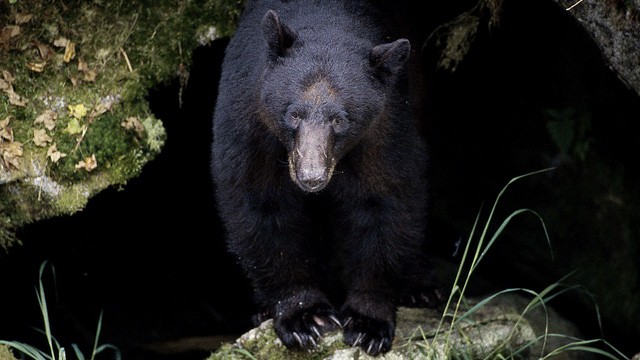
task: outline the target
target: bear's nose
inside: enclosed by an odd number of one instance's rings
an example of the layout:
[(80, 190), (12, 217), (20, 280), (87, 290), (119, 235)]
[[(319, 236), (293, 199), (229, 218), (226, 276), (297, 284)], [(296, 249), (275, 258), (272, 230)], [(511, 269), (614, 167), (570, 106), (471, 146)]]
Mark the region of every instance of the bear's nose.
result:
[(300, 183), (305, 187), (307, 191), (312, 191), (319, 190), (325, 183), (327, 179), (326, 174), (322, 173), (320, 174), (303, 174), (299, 179)]

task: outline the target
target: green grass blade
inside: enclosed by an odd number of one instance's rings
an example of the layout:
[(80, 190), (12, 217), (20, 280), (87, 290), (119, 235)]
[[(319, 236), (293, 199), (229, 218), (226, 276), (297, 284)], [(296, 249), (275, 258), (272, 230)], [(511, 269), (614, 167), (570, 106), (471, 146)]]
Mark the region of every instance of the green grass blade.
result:
[(553, 261), (554, 256), (549, 235), (544, 221), (540, 215), (535, 211), (530, 209), (524, 208), (525, 209), (520, 209), (513, 212), (504, 220), (499, 227), (494, 233), (492, 237), (485, 247), (481, 254), (480, 254), (471, 271), (472, 273), (487, 253), (499, 236), (514, 217), (521, 214), (526, 213), (530, 213), (537, 217), (540, 221), (550, 250), (550, 256)]
[(114, 359), (117, 360), (121, 360), (121, 356), (120, 351), (116, 346), (109, 344), (104, 344), (100, 346), (95, 350), (95, 354), (98, 354), (106, 350), (113, 350), (114, 352)]
[(91, 360), (94, 360), (96, 354), (96, 350), (98, 346), (98, 341), (100, 334), (102, 325), (103, 311), (101, 311), (99, 316), (96, 333), (95, 337), (91, 356)]
[(82, 353), (77, 344), (72, 344), (71, 346), (74, 351), (75, 354), (78, 360), (85, 360), (84, 354)]
[[(462, 275), (462, 271), (469, 251), (473, 236), (477, 227), (479, 220), (482, 208), (482, 206), (478, 212), (465, 247), (460, 264), (453, 283), (452, 288), (443, 311), (443, 315), (440, 320), (435, 333), (431, 346), (434, 347), (437, 336), (440, 332), (446, 316), (455, 295), (460, 289), (458, 283)], [(445, 343), (445, 349), (448, 349), (449, 341), (449, 336), (450, 332), (449, 330)], [(462, 298), (462, 293), (460, 293), (460, 298)]]
[[(571, 343), (562, 346), (554, 350), (542, 358), (540, 360), (545, 360), (554, 356), (556, 356), (566, 351), (580, 351), (587, 352), (600, 355), (613, 360), (622, 360), (620, 359), (628, 360), (629, 358), (624, 355), (617, 349), (607, 342), (601, 339), (597, 339), (583, 340), (578, 339)], [(591, 345), (598, 343), (602, 343), (613, 350), (616, 354), (609, 352)]]
[(49, 318), (48, 310), (42, 277), (47, 262), (46, 260), (40, 265), (39, 276), (39, 286), (37, 290), (36, 289), (36, 294), (39, 305), (43, 319), (45, 331), (45, 333), (49, 347), (52, 359), (56, 359), (53, 344), (52, 334), (51, 332)]

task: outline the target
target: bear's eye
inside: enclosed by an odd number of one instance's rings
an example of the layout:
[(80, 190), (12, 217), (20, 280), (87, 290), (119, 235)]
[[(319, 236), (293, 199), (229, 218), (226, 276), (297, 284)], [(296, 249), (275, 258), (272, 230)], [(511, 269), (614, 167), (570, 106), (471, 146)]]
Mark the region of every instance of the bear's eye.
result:
[(339, 115), (336, 115), (331, 117), (332, 126), (333, 126), (335, 132), (340, 132), (344, 131), (348, 127), (348, 123), (344, 117)]
[(305, 117), (305, 113), (298, 111), (293, 111), (289, 113), (286, 121), (288, 125), (294, 128), (297, 128), (302, 119)]

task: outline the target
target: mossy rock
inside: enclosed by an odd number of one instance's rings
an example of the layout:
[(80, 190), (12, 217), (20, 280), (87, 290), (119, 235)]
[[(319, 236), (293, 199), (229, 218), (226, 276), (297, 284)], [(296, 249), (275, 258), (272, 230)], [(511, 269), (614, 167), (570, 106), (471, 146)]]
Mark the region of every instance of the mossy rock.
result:
[[(534, 342), (536, 335), (526, 319), (512, 308), (496, 305), (482, 307), (467, 318), (450, 328), (450, 324), (446, 321), (440, 325), (441, 311), (432, 309), (399, 308), (397, 315), (397, 328), (392, 350), (376, 359), (398, 360), (407, 359), (447, 359), (454, 358), (467, 359), (508, 358), (520, 350), (519, 358), (524, 358), (528, 355), (527, 346)], [(317, 349), (310, 352), (299, 352), (287, 350), (276, 336), (272, 320), (268, 320), (243, 335), (235, 343), (224, 345), (206, 360), (238, 359), (331, 359), (336, 360), (375, 359), (365, 354), (360, 348), (347, 347), (342, 340), (342, 333), (338, 331), (327, 334), (319, 341)]]
[(38, 220), (75, 212), (82, 209), (93, 195), (110, 186), (123, 186), (131, 179), (139, 175), (144, 165), (155, 157), (162, 149), (166, 135), (162, 122), (151, 113), (146, 97), (148, 90), (177, 77), (186, 84), (192, 50), (219, 37), (230, 36), (241, 10), (242, 0), (194, 0), (114, 2), (97, 0), (87, 1), (44, 2), (35, 0), (0, 1), (0, 247), (8, 248), (15, 240), (15, 229)]

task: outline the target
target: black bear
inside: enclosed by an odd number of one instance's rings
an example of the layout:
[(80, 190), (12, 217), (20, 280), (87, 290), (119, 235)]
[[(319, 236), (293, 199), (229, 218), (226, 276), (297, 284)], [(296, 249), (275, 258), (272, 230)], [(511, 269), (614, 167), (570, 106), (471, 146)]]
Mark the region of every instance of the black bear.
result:
[(359, 346), (372, 356), (390, 350), (395, 332), (395, 312), (402, 296), (410, 293), (414, 304), (430, 306), (441, 300), (435, 284), (435, 276), (423, 253), (427, 202), (426, 147), (418, 132), (408, 90), (407, 63), (411, 53), (409, 40), (394, 36), (389, 15), (364, 0), (321, 0), (275, 1), (247, 1), (235, 33), (226, 49), (214, 116), (212, 170), (219, 212), (227, 232), (228, 246), (252, 282), (263, 316), (272, 317), (278, 337), (289, 348), (313, 349), (324, 332), (342, 327), (345, 344)]

